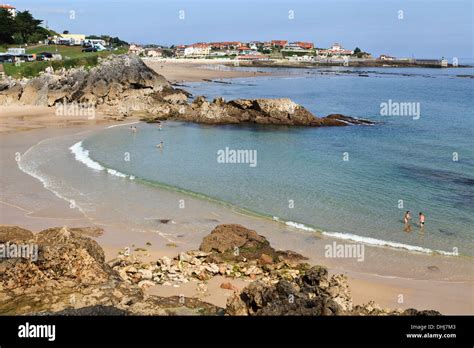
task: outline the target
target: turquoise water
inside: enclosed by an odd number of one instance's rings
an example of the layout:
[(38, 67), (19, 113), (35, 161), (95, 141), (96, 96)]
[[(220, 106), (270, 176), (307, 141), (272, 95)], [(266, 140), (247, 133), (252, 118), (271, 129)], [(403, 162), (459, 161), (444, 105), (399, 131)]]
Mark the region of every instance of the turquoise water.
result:
[[(161, 131), (154, 125), (139, 124), (139, 133), (131, 133), (128, 126), (111, 128), (85, 139), (82, 144), (91, 158), (104, 166), (148, 181), (161, 183), (195, 192), (266, 215), (331, 232), (337, 232), (444, 251), (458, 250), (462, 254), (472, 255), (474, 237), (474, 154), (473, 79), (455, 76), (473, 73), (473, 69), (355, 69), (335, 68), (319, 70), (282, 70), (287, 76), (232, 80), (231, 84), (205, 83), (189, 84), (186, 88), (195, 95), (223, 96), (227, 99), (263, 97), (267, 98), (288, 97), (320, 116), (338, 113), (380, 121), (378, 125), (328, 128), (295, 128), (266, 126), (209, 126), (168, 122)], [(420, 118), (415, 120), (413, 116), (380, 116), (380, 104), (387, 101), (420, 103)], [(257, 151), (257, 164), (254, 168), (248, 164), (218, 163), (217, 152), (225, 148)], [(410, 234), (403, 231), (402, 217), (405, 210), (411, 210), (414, 222), (420, 210), (426, 215), (426, 226), (423, 232), (414, 224)], [(164, 149), (155, 148), (160, 141), (164, 142)], [(457, 153), (458, 161), (453, 161), (453, 153)]]

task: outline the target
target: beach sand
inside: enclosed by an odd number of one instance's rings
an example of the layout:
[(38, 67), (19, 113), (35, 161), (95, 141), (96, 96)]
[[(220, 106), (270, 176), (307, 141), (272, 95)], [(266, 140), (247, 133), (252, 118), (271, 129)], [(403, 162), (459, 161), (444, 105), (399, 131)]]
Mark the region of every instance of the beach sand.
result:
[[(307, 249), (295, 250), (311, 257), (310, 263), (327, 265), (331, 273), (343, 273), (348, 277), (354, 304), (361, 304), (374, 299), (381, 307), (398, 308), (436, 309), (444, 314), (474, 314), (473, 270), (472, 261), (461, 258), (419, 254), (379, 247), (366, 247), (366, 258), (378, 262), (360, 262), (344, 259), (328, 259), (324, 257), (324, 246), (334, 240), (329, 238), (313, 237)], [(101, 114), (90, 120), (85, 118), (57, 116), (52, 108), (22, 106), (0, 107), (0, 224), (16, 225), (36, 231), (55, 226), (81, 227), (97, 224), (84, 216), (76, 209), (70, 209), (69, 204), (44, 188), (41, 182), (21, 171), (16, 162), (16, 156), (23, 153), (41, 140), (103, 128), (112, 122)], [(184, 247), (180, 245), (176, 247), (159, 235), (138, 234), (124, 226), (103, 227), (106, 232), (96, 239), (105, 250), (107, 259), (113, 259), (125, 244), (148, 249), (142, 256), (150, 260), (166, 255), (172, 257), (178, 254)], [(287, 232), (298, 233), (281, 224), (260, 218), (241, 216), (213, 208), (212, 212), (219, 211), (224, 223), (240, 223), (266, 236), (277, 249), (291, 249), (292, 244)], [(222, 306), (232, 291), (219, 288), (222, 282), (229, 281), (240, 289), (245, 282), (219, 277), (209, 282), (207, 295), (203, 295), (192, 282), (178, 288), (166, 286), (155, 286), (149, 289), (149, 293), (160, 295), (173, 295), (198, 296), (209, 302)], [(204, 79), (223, 78), (243, 76), (241, 72), (226, 72), (202, 69), (194, 64), (192, 70), (184, 63), (166, 65), (163, 71), (157, 70), (172, 81), (198, 81)], [(211, 203), (197, 203), (200, 207), (196, 214), (204, 213)], [(198, 248), (200, 235), (190, 245)], [(430, 271), (428, 267), (436, 266), (437, 271)], [(187, 233), (187, 229), (183, 227), (183, 234)], [(152, 246), (146, 246), (146, 242), (151, 242)]]
[(162, 75), (173, 84), (187, 82), (200, 82), (208, 80), (236, 78), (241, 77), (248, 77), (267, 76), (273, 73), (257, 71), (256, 72), (246, 71), (227, 70), (223, 65), (225, 62), (213, 60), (175, 60), (149, 60), (144, 60), (147, 65), (158, 73)]

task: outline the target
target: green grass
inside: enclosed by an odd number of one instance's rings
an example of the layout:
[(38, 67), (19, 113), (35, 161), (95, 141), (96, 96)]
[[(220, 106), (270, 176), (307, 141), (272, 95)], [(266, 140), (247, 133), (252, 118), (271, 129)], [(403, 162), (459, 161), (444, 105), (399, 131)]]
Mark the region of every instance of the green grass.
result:
[(78, 46), (43, 45), (25, 50), (27, 54), (36, 54), (43, 52), (57, 53), (62, 55), (63, 60), (59, 61), (38, 61), (22, 63), (18, 65), (7, 63), (3, 64), (6, 74), (15, 78), (28, 77), (35, 77), (47, 67), (52, 66), (55, 70), (63, 68), (69, 69), (75, 67), (83, 66), (87, 68), (90, 68), (98, 64), (98, 57), (105, 57), (112, 54), (122, 54), (128, 52), (128, 47), (120, 48), (114, 51), (90, 52), (82, 52), (82, 47)]

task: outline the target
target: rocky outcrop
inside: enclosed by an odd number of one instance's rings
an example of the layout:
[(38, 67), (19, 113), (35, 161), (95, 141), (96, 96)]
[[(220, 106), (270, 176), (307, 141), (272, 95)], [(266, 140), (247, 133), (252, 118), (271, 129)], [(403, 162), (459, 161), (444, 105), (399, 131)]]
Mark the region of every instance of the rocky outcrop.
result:
[(287, 98), (269, 99), (238, 99), (227, 102), (222, 98), (217, 98), (210, 102), (203, 97), (198, 95), (191, 104), (183, 103), (179, 103), (172, 105), (159, 105), (151, 108), (151, 115), (146, 116), (142, 119), (148, 122), (159, 120), (173, 119), (208, 124), (236, 124), (243, 123), (269, 125), (321, 127), (326, 126), (369, 125), (374, 123), (368, 120), (358, 119), (338, 114), (333, 114), (323, 118), (316, 117), (306, 109)]
[[(138, 257), (121, 252), (116, 259), (104, 263), (104, 251), (88, 236), (97, 236), (102, 230), (94, 228), (51, 228), (35, 234), (19, 227), (0, 226), (0, 245), (37, 245), (39, 258), (12, 257), (0, 258), (0, 315), (18, 314), (55, 315), (238, 315), (428, 315), (439, 315), (437, 311), (399, 310), (382, 309), (373, 302), (360, 306), (353, 305), (347, 280), (344, 275), (330, 275), (324, 266), (311, 266), (303, 261), (301, 255), (290, 252), (275, 251), (264, 237), (239, 225), (219, 225), (204, 239), (200, 249), (181, 253), (173, 258), (163, 257), (153, 261), (144, 262)], [(219, 287), (234, 292), (227, 302), (226, 308), (220, 308), (196, 298), (185, 298), (181, 296), (162, 297), (146, 294), (144, 290), (155, 285), (179, 287), (184, 283), (195, 282), (197, 290), (206, 296), (207, 288), (206, 281), (218, 275), (228, 279)], [(250, 283), (240, 290), (231, 282), (235, 278)], [(235, 247), (240, 251), (235, 254)]]
[(122, 312), (132, 315), (169, 315), (178, 313), (187, 314), (219, 314), (222, 309), (195, 299), (165, 298), (144, 295), (142, 287), (122, 280), (119, 273), (114, 270), (105, 262), (103, 249), (93, 240), (88, 237), (97, 233), (97, 229), (83, 228), (58, 228), (48, 229), (35, 234), (27, 230), (17, 227), (0, 226), (0, 245), (14, 251), (16, 247), (37, 246), (37, 259), (21, 257), (11, 254), (5, 258), (0, 258), (0, 315), (19, 314), (63, 313), (70, 316), (82, 308), (93, 308), (88, 313), (101, 315), (102, 311), (97, 308), (113, 307)]
[(272, 286), (259, 281), (255, 282), (244, 288), (240, 294), (236, 294), (228, 300), (226, 311), (231, 315), (340, 315), (352, 311), (352, 301), (348, 285), (344, 276), (340, 275), (329, 277), (326, 267), (316, 266), (308, 270), (302, 275), (293, 280), (282, 279)]
[(240, 260), (244, 259), (251, 260), (258, 260), (260, 264), (271, 264), (275, 261), (281, 261), (298, 262), (307, 259), (303, 256), (291, 251), (278, 251), (271, 247), (269, 242), (265, 237), (258, 234), (253, 230), (248, 229), (243, 226), (236, 224), (223, 224), (216, 227), (210, 234), (203, 238), (200, 248), (201, 251), (209, 252), (211, 256), (209, 258), (215, 260)]
[(127, 99), (138, 101), (148, 94), (172, 88), (166, 79), (149, 68), (136, 56), (120, 55), (103, 59), (99, 65), (89, 70), (83, 67), (67, 70), (63, 69), (55, 73), (50, 67), (38, 77), (28, 80), (16, 80), (8, 79), (0, 84), (0, 104), (16, 104), (52, 106), (58, 103), (88, 103), (94, 106), (111, 106), (116, 105)]
[(260, 281), (253, 282), (239, 293), (235, 294), (227, 300), (226, 313), (230, 315), (249, 315), (253, 316), (280, 315), (310, 315), (323, 316), (346, 315), (374, 316), (393, 315), (409, 316), (420, 315), (441, 315), (438, 311), (431, 310), (419, 311), (415, 309), (400, 310), (382, 309), (372, 301), (363, 305), (353, 306), (347, 279), (344, 275), (335, 275), (329, 276), (326, 268), (321, 266), (314, 266), (301, 275), (292, 280), (282, 279), (275, 284), (266, 284)]
[(16, 104), (50, 106), (77, 104), (110, 115), (117, 119), (136, 115), (146, 122), (157, 122), (161, 120), (177, 120), (208, 124), (235, 124), (244, 123), (268, 125), (299, 126), (321, 127), (326, 126), (368, 125), (374, 122), (337, 114), (333, 114), (322, 118), (316, 117), (302, 106), (287, 98), (269, 99), (239, 99), (226, 102), (223, 98), (217, 98), (210, 102), (201, 96), (196, 97), (191, 103), (187, 101), (191, 96), (188, 92), (171, 86), (166, 79), (145, 65), (138, 56), (130, 55), (112, 56), (100, 60), (99, 65), (89, 70), (83, 67), (56, 71), (49, 67), (38, 77), (28, 80), (5, 79), (0, 84), (0, 105)]

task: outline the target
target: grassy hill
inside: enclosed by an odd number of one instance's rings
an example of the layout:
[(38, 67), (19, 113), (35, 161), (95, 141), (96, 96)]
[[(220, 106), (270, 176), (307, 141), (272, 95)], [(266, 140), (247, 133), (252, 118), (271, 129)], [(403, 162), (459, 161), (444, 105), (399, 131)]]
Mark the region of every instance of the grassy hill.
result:
[[(9, 63), (4, 63), (4, 68), (7, 75), (18, 78), (23, 77), (35, 77), (48, 66), (52, 66), (55, 70), (63, 68), (63, 67), (67, 69), (80, 66), (92, 67), (98, 64), (98, 57), (104, 57), (113, 54), (122, 54), (128, 51), (128, 47), (119, 48), (113, 51), (91, 52), (82, 52), (82, 47), (78, 46), (46, 45), (36, 45), (26, 49), (26, 53), (31, 54), (37, 54), (43, 52), (49, 52), (55, 54), (61, 54), (63, 59), (60, 61), (41, 61), (27, 62), (17, 65)], [(6, 52), (7, 46), (3, 46), (1, 50)], [(17, 47), (10, 45), (9, 47)]]

